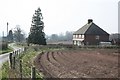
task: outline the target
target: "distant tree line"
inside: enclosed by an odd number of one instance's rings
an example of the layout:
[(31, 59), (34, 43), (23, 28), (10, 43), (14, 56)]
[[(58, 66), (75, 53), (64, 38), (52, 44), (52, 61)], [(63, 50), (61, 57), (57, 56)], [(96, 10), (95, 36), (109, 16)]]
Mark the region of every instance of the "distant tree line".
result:
[(117, 34), (111, 34), (109, 37), (109, 39), (113, 45), (117, 45), (115, 44), (120, 45), (120, 34), (116, 33)]
[(53, 34), (49, 36), (46, 36), (48, 42), (49, 41), (72, 41), (73, 32), (71, 31), (66, 31), (66, 33), (64, 34), (62, 33), (58, 35), (59, 34)]

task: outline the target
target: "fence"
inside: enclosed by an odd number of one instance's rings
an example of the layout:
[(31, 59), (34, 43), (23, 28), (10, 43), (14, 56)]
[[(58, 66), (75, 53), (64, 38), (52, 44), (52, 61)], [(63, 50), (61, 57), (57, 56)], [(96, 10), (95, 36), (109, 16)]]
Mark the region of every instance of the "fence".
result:
[[(11, 70), (13, 74), (9, 74), (9, 78), (20, 78), (22, 80), (24, 78), (31, 78), (33, 80), (36, 78), (36, 71), (34, 66), (31, 66), (31, 71), (28, 72), (30, 73), (25, 73), (25, 66), (23, 66), (22, 56), (23, 56), (28, 53), (26, 53), (27, 48), (25, 47), (26, 48), (22, 48), (12, 52), (12, 53), (9, 54), (9, 64), (10, 72)], [(27, 68), (27, 65), (26, 66)]]

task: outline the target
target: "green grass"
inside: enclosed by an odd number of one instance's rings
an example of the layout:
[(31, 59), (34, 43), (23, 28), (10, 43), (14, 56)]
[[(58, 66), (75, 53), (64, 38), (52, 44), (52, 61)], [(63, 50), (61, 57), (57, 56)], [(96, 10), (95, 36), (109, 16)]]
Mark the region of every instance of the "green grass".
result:
[(12, 50), (9, 46), (9, 48), (4, 50), (0, 50), (0, 54), (2, 54), (7, 53), (12, 51)]
[[(23, 69), (24, 72), (22, 73), (26, 73), (24, 74), (28, 75), (28, 78), (31, 73), (31, 67), (34, 66), (33, 59), (34, 61), (35, 56), (36, 56), (41, 52), (37, 52), (33, 50), (35, 49), (30, 49), (30, 47), (26, 53), (22, 58), (23, 63), (22, 63), (24, 68)], [(36, 77), (38, 78), (42, 78), (44, 76), (36, 70)], [(26, 67), (26, 65), (27, 65), (27, 66)]]
[(7, 62), (6, 61), (3, 65), (2, 69), (0, 71), (0, 75), (1, 73), (0, 80), (2, 77), (2, 80), (7, 80), (8, 76), (9, 65), (8, 67), (9, 63)]
[[(35, 56), (36, 56), (40, 53), (40, 49), (39, 52), (36, 52), (33, 48), (29, 48), (25, 53), (20, 56), (20, 58), (22, 61), (22, 72), (24, 76), (24, 78), (30, 78), (31, 74), (31, 67), (35, 65), (34, 64), (33, 61)], [(2, 77), (1, 75), (2, 79), (3, 80), (10, 77), (9, 76), (9, 75), (13, 77), (11, 78), (19, 78), (19, 75), (18, 77), (19, 73), (18, 75), (17, 73), (14, 69), (14, 71), (10, 69), (9, 68), (9, 63), (7, 62), (3, 64), (2, 69), (1, 71), (0, 69), (0, 73), (2, 73)], [(42, 79), (43, 77), (43, 76), (36, 68), (36, 78)]]

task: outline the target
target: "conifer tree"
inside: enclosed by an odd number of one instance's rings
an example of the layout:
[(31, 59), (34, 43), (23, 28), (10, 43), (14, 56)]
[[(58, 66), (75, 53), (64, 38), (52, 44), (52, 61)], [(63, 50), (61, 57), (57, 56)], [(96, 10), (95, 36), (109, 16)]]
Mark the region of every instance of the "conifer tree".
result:
[(29, 35), (28, 38), (28, 43), (30, 43), (42, 45), (46, 45), (45, 33), (43, 32), (44, 26), (44, 22), (42, 21), (43, 19), (42, 12), (41, 14), (41, 10), (39, 7), (36, 11), (35, 9), (35, 12), (32, 18), (32, 22)]

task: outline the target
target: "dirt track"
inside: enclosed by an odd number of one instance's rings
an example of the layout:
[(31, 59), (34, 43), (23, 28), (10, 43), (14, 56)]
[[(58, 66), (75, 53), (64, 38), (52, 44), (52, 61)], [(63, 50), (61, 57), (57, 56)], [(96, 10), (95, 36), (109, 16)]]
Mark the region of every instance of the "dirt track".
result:
[(38, 55), (35, 60), (35, 64), (37, 68), (38, 68), (40, 72), (43, 72), (44, 76), (48, 78), (48, 77), (57, 78), (114, 78), (118, 77), (118, 54), (117, 50), (110, 50), (100, 49), (96, 49), (94, 50), (71, 50), (61, 51), (51, 52), (47, 52), (41, 55)]

